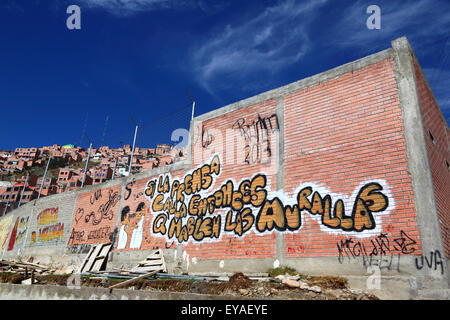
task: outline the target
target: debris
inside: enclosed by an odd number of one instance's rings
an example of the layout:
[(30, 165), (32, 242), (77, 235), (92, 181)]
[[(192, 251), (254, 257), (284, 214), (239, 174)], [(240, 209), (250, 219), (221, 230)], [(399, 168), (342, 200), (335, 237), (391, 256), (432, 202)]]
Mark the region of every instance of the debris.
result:
[(339, 277), (333, 276), (313, 276), (308, 279), (308, 284), (311, 286), (317, 285), (324, 289), (344, 289), (347, 287), (348, 281), (346, 278)]
[(29, 270), (34, 270), (39, 273), (50, 270), (50, 268), (46, 266), (28, 262), (21, 262), (4, 260), (0, 260), (0, 266), (4, 267), (4, 269), (8, 269), (12, 271), (28, 273)]
[(278, 275), (274, 278), (280, 280), (282, 282), (286, 277), (283, 275)]
[(313, 287), (309, 287), (308, 290), (318, 293), (321, 293), (322, 291), (322, 289), (318, 286), (311, 286)]
[(300, 288), (300, 282), (298, 281), (293, 280), (285, 278), (285, 279), (282, 280), (282, 283), (286, 284), (287, 286), (296, 288)]
[(106, 266), (106, 263), (109, 252), (112, 247), (112, 243), (104, 243), (96, 246), (92, 246), (79, 268), (77, 273), (82, 273), (87, 272), (104, 270)]
[(120, 287), (125, 285), (133, 283), (138, 280), (141, 279), (152, 276), (158, 272), (160, 270), (156, 270), (149, 273), (136, 277), (135, 278), (124, 281), (109, 287), (107, 288), (111, 291), (114, 288)]
[(246, 289), (239, 289), (239, 292), (243, 295), (248, 295), (249, 291)]
[(219, 277), (214, 280), (221, 281), (228, 281), (231, 279), (228, 277)]
[(163, 255), (162, 250), (160, 249), (155, 249), (157, 250), (153, 250), (151, 254), (143, 261), (139, 263), (136, 267), (131, 270), (134, 271), (139, 271), (144, 272), (155, 271), (160, 271), (164, 273), (167, 273), (167, 269)]

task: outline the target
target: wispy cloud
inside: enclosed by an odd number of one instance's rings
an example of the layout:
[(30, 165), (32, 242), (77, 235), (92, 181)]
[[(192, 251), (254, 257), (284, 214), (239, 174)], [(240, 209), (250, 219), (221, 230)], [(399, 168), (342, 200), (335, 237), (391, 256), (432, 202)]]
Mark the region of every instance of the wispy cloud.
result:
[(184, 1), (165, 0), (79, 0), (80, 3), (86, 5), (90, 8), (98, 8), (103, 9), (115, 15), (124, 16), (134, 14), (140, 12), (157, 10), (168, 9), (174, 8), (178, 6), (182, 6), (186, 5)]
[(335, 43), (342, 47), (348, 47), (363, 46), (369, 43), (374, 43), (378, 41), (388, 41), (401, 35), (406, 35), (411, 40), (420, 40), (422, 43), (430, 41), (432, 37), (446, 34), (450, 28), (450, 5), (449, 1), (437, 0), (401, 1), (380, 1), (377, 3), (381, 10), (381, 30), (369, 30), (366, 25), (366, 21), (369, 16), (366, 12), (367, 7), (373, 3), (373, 1), (367, 0), (360, 0), (353, 4), (348, 9), (343, 11), (342, 17), (336, 25), (336, 34), (346, 35), (343, 37), (334, 37)]
[(222, 29), (202, 43), (194, 48), (192, 55), (192, 63), (197, 73), (199, 83), (213, 95), (212, 82), (216, 86), (223, 84), (229, 77), (236, 81), (263, 71), (274, 73), (296, 62), (306, 54), (311, 49), (311, 42), (307, 32), (308, 25), (315, 17), (317, 9), (327, 2), (327, 0), (315, 1), (310, 1), (299, 3), (289, 0), (277, 4), (262, 11), (253, 18), (226, 25)]

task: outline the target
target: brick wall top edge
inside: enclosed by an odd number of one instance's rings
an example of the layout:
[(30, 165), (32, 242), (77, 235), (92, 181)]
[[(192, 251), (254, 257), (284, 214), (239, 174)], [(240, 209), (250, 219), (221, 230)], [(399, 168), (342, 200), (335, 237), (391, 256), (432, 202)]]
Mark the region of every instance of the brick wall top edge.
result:
[(342, 75), (346, 73), (354, 71), (379, 62), (392, 57), (392, 49), (389, 48), (384, 50), (362, 58), (339, 66), (323, 72), (297, 81), (275, 89), (270, 90), (249, 98), (244, 99), (196, 117), (191, 121), (196, 122), (201, 122), (215, 117), (247, 107), (251, 105), (263, 102), (270, 99), (274, 99), (297, 90), (306, 88)]

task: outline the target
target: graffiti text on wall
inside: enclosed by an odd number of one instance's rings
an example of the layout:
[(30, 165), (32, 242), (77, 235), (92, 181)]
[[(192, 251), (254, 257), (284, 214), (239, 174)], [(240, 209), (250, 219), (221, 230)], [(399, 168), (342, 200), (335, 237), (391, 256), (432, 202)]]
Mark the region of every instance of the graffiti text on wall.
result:
[(440, 274), (444, 274), (444, 261), (441, 254), (439, 250), (433, 250), (435, 251), (430, 251), (429, 255), (421, 255), (420, 257), (416, 257), (415, 261), (416, 267), (419, 271), (425, 267), (425, 269), (436, 270), (440, 270)]
[(120, 186), (111, 187), (111, 188), (95, 190), (79, 196), (73, 220), (72, 227), (68, 242), (68, 246), (98, 243), (114, 241), (117, 232), (114, 227), (115, 219), (118, 206), (121, 197), (120, 192)]
[(26, 233), (28, 229), (29, 216), (25, 217), (17, 217), (15, 224), (11, 233), (10, 239), (8, 247), (8, 251), (9, 251), (13, 250), (15, 243), (19, 243), (23, 241), (25, 237)]
[[(258, 174), (235, 185), (233, 181), (229, 180), (213, 191), (205, 192), (212, 186), (215, 177), (220, 176), (221, 168), (219, 157), (215, 155), (209, 163), (202, 166), (185, 175), (182, 181), (171, 179), (170, 175), (161, 175), (158, 179), (150, 180), (145, 189), (145, 194), (152, 202), (151, 209), (156, 215), (153, 220), (152, 229), (153, 233), (166, 236), (168, 240), (176, 238), (179, 243), (186, 242), (190, 240), (201, 241), (205, 238), (219, 239), (222, 231), (241, 236), (253, 229), (258, 233), (270, 232), (274, 230), (282, 232), (299, 230), (302, 225), (302, 212), (305, 211), (319, 218), (321, 224), (327, 228), (341, 231), (361, 233), (367, 230), (374, 230), (377, 226), (374, 213), (385, 211), (389, 204), (389, 199), (383, 192), (383, 187), (377, 182), (366, 183), (359, 190), (354, 200), (351, 213), (347, 214), (343, 200), (339, 198), (334, 200), (331, 195), (321, 193), (310, 186), (303, 187), (296, 195), (296, 199), (281, 200), (282, 196), (275, 196), (269, 200), (270, 189), (267, 185), (267, 177), (262, 174)], [(218, 209), (226, 211), (226, 215), (214, 214)], [(292, 203), (287, 205), (283, 201)]]
[(336, 244), (338, 251), (338, 260), (342, 265), (347, 257), (348, 261), (361, 258), (364, 266), (366, 267), (375, 265), (382, 269), (384, 268), (390, 270), (396, 265), (398, 271), (400, 272), (400, 255), (405, 254), (413, 254), (416, 250), (418, 242), (405, 232), (402, 229), (397, 237), (389, 237), (387, 233), (380, 233), (366, 244), (364, 242), (350, 238), (338, 241)]
[(245, 164), (262, 163), (269, 162), (272, 155), (271, 144), (271, 135), (274, 131), (279, 129), (278, 119), (276, 113), (266, 117), (262, 117), (258, 114), (256, 120), (248, 121), (244, 118), (238, 119), (232, 126), (233, 129), (238, 129), (245, 142)]
[(64, 231), (64, 223), (58, 222), (58, 208), (47, 208), (37, 215), (37, 226), (39, 229), (37, 232), (35, 231), (32, 232), (30, 241), (30, 245), (37, 243), (53, 241), (57, 241), (62, 239)]

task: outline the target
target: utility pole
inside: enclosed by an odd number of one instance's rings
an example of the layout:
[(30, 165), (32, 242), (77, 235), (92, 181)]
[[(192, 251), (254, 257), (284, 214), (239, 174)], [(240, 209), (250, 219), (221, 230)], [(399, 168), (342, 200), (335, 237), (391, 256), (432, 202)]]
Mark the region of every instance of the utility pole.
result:
[(88, 136), (87, 135), (86, 133), (86, 138), (87, 138), (90, 144), (89, 148), (88, 155), (86, 162), (84, 171), (82, 181), (81, 188), (83, 188), (85, 180), (87, 170), (88, 166), (89, 158), (90, 160), (90, 155), (92, 147), (92, 143)]
[(136, 138), (137, 136), (138, 126), (136, 122), (134, 120), (131, 114), (130, 113), (130, 117), (135, 126), (135, 132), (134, 134), (133, 145), (130, 160), (129, 167), (128, 176), (131, 174), (132, 164), (134, 154)]
[(195, 102), (193, 98), (189, 92), (187, 88), (186, 89), (186, 90), (192, 102), (192, 108), (191, 121), (194, 117), (195, 103)]
[(12, 183), (11, 190), (6, 204), (3, 215), (6, 215), (7, 209), (9, 205), (10, 200), (14, 187), (14, 183)]
[(117, 159), (115, 159), (115, 163), (113, 172), (112, 179), (113, 181), (115, 179), (115, 175), (117, 164)]
[(27, 174), (25, 184), (24, 182), (24, 186), (22, 190), (19, 202), (18, 207), (20, 207), (23, 196), (23, 194), (26, 188), (28, 182), (29, 176), (29, 174)]
[[(47, 172), (51, 158), (50, 156), (48, 159), (48, 161), (44, 172), (44, 176), (42, 181), (41, 184), (37, 200), (39, 200), (43, 186), (44, 182), (45, 183)], [(35, 203), (36, 205), (36, 202)]]

